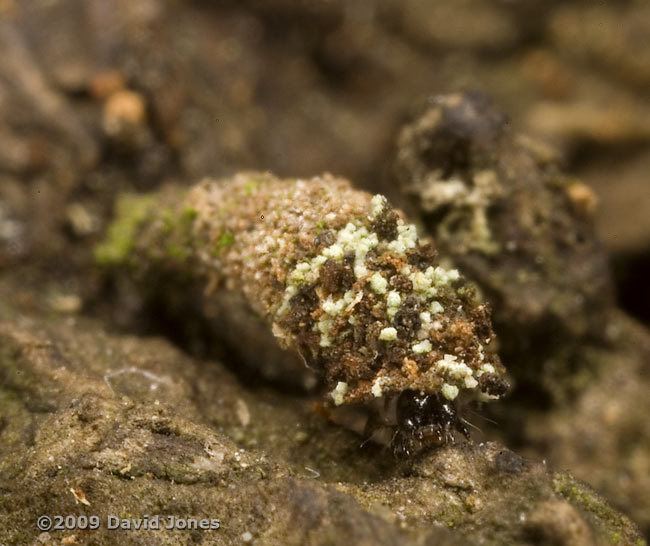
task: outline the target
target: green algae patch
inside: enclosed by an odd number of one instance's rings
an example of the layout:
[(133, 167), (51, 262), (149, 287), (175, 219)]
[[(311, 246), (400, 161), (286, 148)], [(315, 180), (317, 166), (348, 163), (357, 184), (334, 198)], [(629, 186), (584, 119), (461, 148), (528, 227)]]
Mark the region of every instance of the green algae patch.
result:
[(256, 179), (251, 179), (246, 182), (244, 186), (244, 190), (247, 196), (251, 196), (257, 191), (260, 186), (260, 181)]
[(218, 256), (226, 249), (232, 246), (235, 242), (235, 235), (231, 231), (227, 230), (219, 237), (217, 244), (215, 248), (215, 255)]
[(198, 212), (195, 208), (190, 206), (186, 206), (181, 212), (180, 221), (182, 225), (191, 225), (198, 216)]
[(553, 488), (555, 492), (595, 520), (604, 538), (611, 544), (633, 544), (637, 546), (647, 546), (647, 542), (639, 537), (636, 533), (631, 533), (632, 524), (629, 518), (611, 507), (605, 500), (583, 483), (567, 472), (562, 472), (555, 475), (553, 481)]
[(101, 266), (109, 266), (123, 263), (128, 257), (134, 246), (138, 228), (146, 218), (155, 200), (154, 196), (148, 195), (123, 194), (118, 197), (116, 204), (116, 220), (112, 222), (108, 229), (105, 240), (94, 248), (94, 261)]
[(182, 261), (186, 259), (191, 255), (188, 249), (178, 245), (172, 244), (168, 244), (166, 247), (166, 251), (169, 257), (175, 260)]

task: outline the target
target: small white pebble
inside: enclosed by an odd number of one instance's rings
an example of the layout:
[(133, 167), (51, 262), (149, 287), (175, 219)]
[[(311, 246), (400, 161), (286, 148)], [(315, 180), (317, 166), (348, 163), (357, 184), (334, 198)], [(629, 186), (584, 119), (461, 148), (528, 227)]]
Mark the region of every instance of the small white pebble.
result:
[(444, 383), (441, 389), (442, 395), (449, 400), (454, 400), (457, 396), (460, 390), (456, 386)]
[(386, 382), (385, 378), (380, 376), (381, 377), (377, 377), (373, 383), (371, 390), (372, 394), (377, 398), (382, 397), (383, 395), (382, 384)]
[(379, 337), (380, 340), (388, 341), (395, 340), (397, 337), (397, 330), (392, 327), (388, 327), (381, 330)]
[(388, 282), (379, 272), (375, 272), (370, 279), (370, 284), (371, 288), (375, 293), (380, 294), (385, 294)]
[(334, 259), (334, 260), (338, 260), (342, 259), (344, 255), (344, 251), (342, 247), (338, 244), (334, 244), (329, 247), (323, 250), (323, 256)]
[(246, 530), (241, 536), (242, 541), (246, 543), (251, 542), (253, 538), (253, 534), (247, 531)]
[(424, 273), (418, 271), (410, 276), (410, 280), (412, 281), (413, 289), (416, 291), (424, 291), (428, 289), (431, 284), (429, 280)]
[(430, 341), (429, 340), (425, 340), (413, 345), (412, 348), (413, 351), (418, 354), (430, 352), (432, 349), (432, 345)]
[(245, 427), (249, 425), (251, 420), (250, 412), (248, 407), (246, 403), (242, 398), (238, 398), (236, 402), (236, 413), (239, 420), (241, 424)]
[(345, 300), (342, 298), (335, 301), (328, 297), (328, 299), (323, 302), (322, 307), (324, 311), (328, 314), (332, 316), (338, 315), (342, 311), (346, 304)]
[(330, 392), (330, 395), (333, 400), (335, 405), (338, 406), (342, 405), (344, 401), (344, 397), (347, 392), (348, 388), (347, 383), (339, 381), (336, 386), (334, 390)]
[(367, 268), (364, 264), (356, 264), (353, 269), (355, 276), (355, 278), (359, 279), (367, 276), (368, 272), (369, 272)]
[(388, 293), (386, 301), (388, 307), (399, 307), (401, 304), (401, 298), (399, 293), (395, 291), (392, 291)]
[(481, 370), (484, 372), (489, 373), (495, 373), (495, 369), (491, 364), (487, 363), (481, 366)]
[(377, 194), (372, 197), (371, 202), (372, 208), (370, 216), (373, 219), (383, 212), (386, 203), (386, 199), (382, 194)]

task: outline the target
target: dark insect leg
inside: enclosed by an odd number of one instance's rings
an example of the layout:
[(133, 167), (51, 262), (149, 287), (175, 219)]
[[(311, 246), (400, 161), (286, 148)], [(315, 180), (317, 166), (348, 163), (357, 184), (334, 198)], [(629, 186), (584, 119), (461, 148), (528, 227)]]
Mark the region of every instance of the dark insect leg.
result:
[(471, 442), (471, 435), (462, 418), (458, 418), (455, 423), (455, 428), (458, 432), (462, 433), (465, 438), (470, 442)]
[(390, 446), (392, 452), (395, 459), (399, 459), (410, 458), (415, 452), (414, 440), (412, 434), (409, 432), (405, 432), (399, 428), (396, 429), (391, 441)]
[(373, 437), (375, 433), (380, 429), (386, 426), (384, 422), (380, 418), (378, 414), (374, 412), (370, 412), (367, 420), (364, 427), (363, 434), (365, 438), (360, 447), (364, 447)]

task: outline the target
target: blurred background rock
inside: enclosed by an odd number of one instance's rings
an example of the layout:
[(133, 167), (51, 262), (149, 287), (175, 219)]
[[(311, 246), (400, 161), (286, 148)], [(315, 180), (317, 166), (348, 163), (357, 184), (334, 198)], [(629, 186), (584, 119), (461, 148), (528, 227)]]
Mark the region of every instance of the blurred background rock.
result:
[(58, 256), (72, 239), (87, 239), (99, 231), (114, 192), (125, 187), (144, 189), (172, 180), (189, 183), (206, 174), (228, 174), (240, 168), (269, 169), (281, 176), (306, 176), (327, 170), (372, 189), (385, 164), (385, 152), (408, 110), (431, 94), (475, 88), (486, 92), (511, 115), (512, 124), (556, 146), (568, 172), (593, 187), (598, 198), (597, 228), (612, 253), (621, 301), (633, 314), (650, 321), (650, 288), (645, 280), (650, 267), (650, 7), (645, 1), (623, 0), (615, 3), (463, 0), (452, 2), (373, 0), (351, 3), (340, 0), (150, 1), (92, 0), (81, 3), (72, 1), (2, 0), (0, 10), (0, 263)]

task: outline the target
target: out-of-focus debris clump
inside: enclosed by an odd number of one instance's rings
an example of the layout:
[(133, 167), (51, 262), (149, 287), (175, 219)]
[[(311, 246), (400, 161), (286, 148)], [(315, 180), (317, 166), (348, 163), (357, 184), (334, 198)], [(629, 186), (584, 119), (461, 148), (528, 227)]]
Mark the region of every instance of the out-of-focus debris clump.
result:
[(561, 467), (571, 468), (623, 505), (641, 521), (647, 522), (650, 452), (650, 440), (647, 366), (650, 336), (621, 315), (614, 306), (606, 256), (594, 233), (593, 223), (595, 196), (584, 183), (562, 173), (553, 155), (535, 141), (509, 130), (504, 118), (484, 96), (458, 94), (435, 97), (399, 135), (395, 160), (396, 176), (402, 190), (409, 196), (442, 251), (447, 253), (467, 276), (475, 280), (493, 307), (501, 354), (517, 384), (512, 398), (495, 411), (503, 433), (518, 440), (529, 450)]
[(533, 368), (531, 381), (538, 382), (542, 364), (537, 358), (548, 349), (576, 342), (585, 337), (603, 335), (604, 321), (603, 311), (612, 305), (612, 290), (606, 255), (594, 234), (593, 221), (595, 198), (589, 187), (560, 171), (552, 151), (524, 136), (513, 134), (503, 114), (484, 96), (475, 93), (432, 97), (420, 116), (402, 130), (398, 138), (395, 162), (395, 174), (402, 192), (410, 196), (439, 248), (478, 283), (494, 307), (504, 353), (518, 361), (513, 373), (521, 379)]

